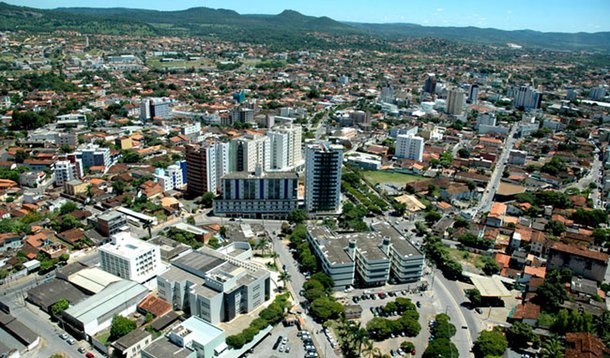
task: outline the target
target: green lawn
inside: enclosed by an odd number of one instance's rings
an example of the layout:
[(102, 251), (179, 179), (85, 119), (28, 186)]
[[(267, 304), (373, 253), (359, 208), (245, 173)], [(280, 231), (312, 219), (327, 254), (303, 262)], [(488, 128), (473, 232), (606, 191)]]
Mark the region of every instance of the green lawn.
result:
[(378, 183), (391, 184), (399, 186), (403, 186), (408, 183), (425, 179), (425, 178), (419, 176), (400, 173), (389, 172), (383, 171), (363, 171), (362, 173), (365, 178), (370, 184), (374, 185)]

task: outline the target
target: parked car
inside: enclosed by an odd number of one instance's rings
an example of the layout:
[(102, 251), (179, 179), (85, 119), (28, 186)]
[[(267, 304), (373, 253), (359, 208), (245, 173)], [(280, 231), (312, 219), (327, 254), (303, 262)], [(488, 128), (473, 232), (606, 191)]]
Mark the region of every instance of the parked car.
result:
[(77, 342), (72, 338), (71, 338), (67, 340), (67, 342), (69, 345), (73, 345)]
[(60, 336), (61, 339), (64, 340), (68, 339), (69, 335), (68, 337), (68, 334), (64, 333), (63, 332)]
[(83, 347), (79, 347), (77, 350), (78, 352), (84, 354), (86, 351), (87, 350)]
[(94, 358), (95, 356), (92, 352), (88, 352), (85, 356), (88, 358)]

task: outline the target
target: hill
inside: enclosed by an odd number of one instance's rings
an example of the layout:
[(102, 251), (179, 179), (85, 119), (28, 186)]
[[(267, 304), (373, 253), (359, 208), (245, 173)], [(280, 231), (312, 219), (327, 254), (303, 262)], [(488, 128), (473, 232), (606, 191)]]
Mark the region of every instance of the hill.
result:
[(258, 15), (240, 14), (232, 10), (199, 7), (176, 11), (163, 11), (121, 8), (62, 8), (47, 10), (15, 6), (0, 2), (0, 31), (19, 29), (35, 32), (48, 32), (56, 30), (74, 30), (86, 33), (111, 34), (196, 36), (238, 42), (263, 43), (278, 49), (289, 50), (303, 48), (330, 48), (338, 46), (334, 42), (311, 37), (312, 32), (335, 36), (352, 35), (363, 35), (345, 42), (343, 46), (361, 47), (383, 46), (383, 41), (398, 41), (409, 38), (428, 37), (482, 44), (503, 45), (510, 42), (526, 47), (547, 48), (566, 50), (598, 50), (610, 53), (610, 32), (590, 33), (546, 33), (529, 30), (507, 31), (489, 28), (465, 27), (436, 27), (402, 23), (391, 24), (343, 23), (327, 17), (307, 16), (292, 10), (286, 10), (276, 15)]

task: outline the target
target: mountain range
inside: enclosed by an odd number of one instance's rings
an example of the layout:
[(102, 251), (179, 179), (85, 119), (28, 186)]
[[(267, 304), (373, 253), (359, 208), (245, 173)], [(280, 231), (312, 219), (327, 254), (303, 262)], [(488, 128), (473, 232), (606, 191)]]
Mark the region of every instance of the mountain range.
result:
[(312, 33), (340, 36), (360, 35), (357, 41), (352, 40), (349, 44), (366, 46), (369, 41), (398, 41), (402, 39), (429, 37), (473, 43), (504, 46), (509, 42), (525, 47), (568, 50), (578, 50), (610, 52), (610, 32), (586, 33), (554, 33), (529, 30), (508, 31), (489, 28), (465, 27), (439, 27), (402, 23), (374, 24), (346, 22), (340, 22), (327, 17), (306, 16), (290, 9), (276, 15), (248, 15), (229, 10), (200, 7), (177, 11), (163, 11), (121, 8), (61, 8), (50, 10), (15, 6), (0, 2), (0, 31), (20, 29), (35, 32), (47, 32), (57, 30), (74, 30), (83, 32), (122, 35), (159, 35), (196, 36), (232, 41), (263, 43), (280, 48), (293, 49), (308, 47), (328, 48), (337, 45), (320, 37), (311, 37)]

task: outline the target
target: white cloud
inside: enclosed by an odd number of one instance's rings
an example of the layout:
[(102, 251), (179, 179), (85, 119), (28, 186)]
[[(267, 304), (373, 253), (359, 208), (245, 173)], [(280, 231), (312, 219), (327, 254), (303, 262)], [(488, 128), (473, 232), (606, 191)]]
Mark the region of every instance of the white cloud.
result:
[(437, 8), (436, 11), (439, 12), (443, 12), (444, 10), (444, 8)]

